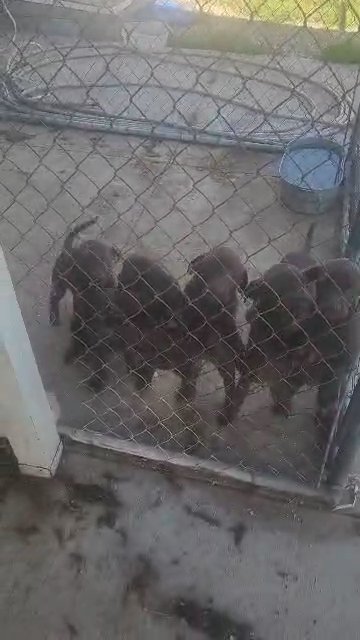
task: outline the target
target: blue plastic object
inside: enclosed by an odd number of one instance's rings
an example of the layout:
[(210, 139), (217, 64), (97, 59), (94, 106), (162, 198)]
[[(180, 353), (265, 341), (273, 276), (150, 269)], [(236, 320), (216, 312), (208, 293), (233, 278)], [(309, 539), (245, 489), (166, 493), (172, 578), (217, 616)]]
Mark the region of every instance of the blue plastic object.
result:
[(155, 0), (153, 7), (153, 11), (154, 17), (158, 17), (160, 20), (164, 20), (169, 24), (175, 24), (181, 26), (189, 26), (196, 20), (198, 8), (194, 2), (185, 4), (180, 1), (172, 0)]

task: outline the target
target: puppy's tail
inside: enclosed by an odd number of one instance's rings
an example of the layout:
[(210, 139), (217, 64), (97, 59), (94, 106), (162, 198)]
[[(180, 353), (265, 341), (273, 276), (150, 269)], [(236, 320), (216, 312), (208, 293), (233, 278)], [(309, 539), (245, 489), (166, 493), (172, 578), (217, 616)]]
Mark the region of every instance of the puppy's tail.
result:
[(83, 231), (97, 222), (98, 218), (97, 216), (75, 226), (68, 234), (65, 240), (63, 247), (65, 251), (70, 251), (72, 248), (74, 239)]
[(315, 222), (310, 225), (305, 238), (304, 249), (303, 249), (306, 254), (310, 253), (312, 246), (314, 234), (316, 226)]

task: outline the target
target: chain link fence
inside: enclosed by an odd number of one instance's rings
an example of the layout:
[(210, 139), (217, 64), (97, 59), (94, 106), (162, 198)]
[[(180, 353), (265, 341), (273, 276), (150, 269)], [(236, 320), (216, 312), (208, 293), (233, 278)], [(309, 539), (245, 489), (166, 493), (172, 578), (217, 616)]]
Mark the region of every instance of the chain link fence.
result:
[[(339, 239), (345, 236), (340, 200), (320, 219), (292, 212), (280, 200), (279, 160), (288, 143), (302, 136), (325, 136), (343, 146), (345, 156), (354, 146), (352, 132), (359, 99), (359, 74), (355, 59), (359, 51), (357, 12), (351, 3), (286, 0), (236, 3), (226, 0), (203, 3), (114, 2), (99, 5), (67, 1), (46, 3), (1, 0), (0, 107), (0, 236), (44, 384), (61, 426), (108, 436), (138, 446), (141, 452), (148, 446), (168, 457), (184, 453), (194, 466), (211, 461), (220, 467), (289, 478), (314, 487), (324, 475), (324, 460), (330, 447), (331, 424), (320, 438), (318, 422), (331, 404), (333, 419), (337, 412), (330, 382), (343, 376), (342, 365), (327, 377), (321, 407), (316, 408), (317, 388), (323, 384), (311, 368), (319, 365), (313, 350), (329, 358), (307, 318), (299, 329), (308, 332), (308, 340), (282, 350), (277, 383), (294, 381), (292, 407), (276, 396), (278, 414), (273, 411), (265, 368), (275, 360), (265, 341), (256, 375), (247, 376), (253, 357), (247, 335), (263, 302), (246, 289), (244, 277), (252, 283), (290, 252), (301, 250), (313, 221), (312, 255), (322, 263), (338, 255)], [(124, 272), (133, 254), (144, 255), (151, 251), (157, 263), (130, 281)], [(68, 288), (60, 307), (60, 326), (49, 326), (50, 283), (55, 263), (55, 300)], [(62, 251), (70, 230), (95, 218), (94, 224), (81, 232), (66, 257)], [(212, 253), (211, 268), (194, 259), (217, 247), (227, 247), (229, 259)], [(165, 286), (153, 272), (161, 267), (175, 279)], [(352, 174), (348, 172), (347, 202), (354, 200)], [(334, 274), (338, 305), (346, 293)], [(76, 346), (69, 352), (71, 317)], [(107, 251), (91, 241), (99, 240), (116, 249)]]

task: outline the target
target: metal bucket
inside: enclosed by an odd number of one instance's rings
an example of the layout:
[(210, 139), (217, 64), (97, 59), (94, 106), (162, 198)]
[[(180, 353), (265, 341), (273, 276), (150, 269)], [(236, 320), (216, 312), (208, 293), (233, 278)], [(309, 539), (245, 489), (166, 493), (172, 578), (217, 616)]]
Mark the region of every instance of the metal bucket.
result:
[(280, 166), (281, 200), (287, 207), (295, 212), (316, 215), (324, 213), (334, 205), (339, 197), (344, 175), (344, 150), (340, 145), (332, 141), (319, 137), (300, 138), (289, 144), (283, 156)]

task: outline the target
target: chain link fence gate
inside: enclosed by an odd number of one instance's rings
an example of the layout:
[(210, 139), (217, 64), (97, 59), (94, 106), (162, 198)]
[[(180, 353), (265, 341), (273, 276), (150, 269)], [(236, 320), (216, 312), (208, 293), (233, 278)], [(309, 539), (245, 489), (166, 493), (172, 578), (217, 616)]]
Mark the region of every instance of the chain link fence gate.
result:
[[(360, 396), (359, 371), (360, 360), (357, 358), (346, 382), (338, 420), (333, 429), (333, 437), (329, 440), (327, 455), (322, 466), (327, 469), (328, 483), (334, 486), (347, 486), (353, 494), (353, 502), (357, 501), (358, 486), (359, 426), (358, 420)], [(352, 131), (347, 160), (347, 181), (345, 185), (343, 211), (340, 228), (340, 252), (358, 265), (359, 261), (360, 238), (359, 234), (360, 176), (360, 108), (358, 108)]]
[[(53, 267), (69, 229), (96, 216), (97, 224), (83, 237), (97, 237), (115, 245), (121, 254), (117, 270), (132, 252), (152, 250), (182, 286), (189, 280), (188, 267), (193, 258), (221, 244), (234, 249), (253, 280), (304, 243), (312, 218), (291, 212), (279, 200), (278, 162), (287, 143), (303, 135), (323, 135), (340, 143), (347, 154), (358, 104), (360, 47), (358, 37), (359, 17), (351, 2), (341, 5), (332, 1), (299, 0), (233, 2), (229, 0), (175, 4), (140, 1), (101, 4), (65, 1), (48, 4), (17, 0), (0, 0), (1, 14), (0, 236), (45, 387), (55, 399), (59, 425), (134, 445), (141, 452), (153, 450), (170, 459), (184, 453), (189, 466), (212, 464), (217, 471), (240, 471), (293, 480), (314, 488), (324, 476), (324, 462), (331, 441), (319, 443), (315, 423), (315, 389), (303, 388), (296, 394), (290, 417), (273, 415), (268, 388), (261, 382), (253, 387), (232, 423), (220, 426), (215, 418), (225, 389), (206, 352), (194, 401), (176, 400), (177, 376), (171, 371), (158, 370), (150, 388), (138, 393), (120, 352), (114, 350), (109, 367), (112, 373), (104, 391), (88, 389), (89, 368), (85, 357), (68, 366), (63, 360), (70, 337), (71, 295), (62, 306), (60, 327), (48, 326), (49, 284)], [(312, 253), (322, 261), (338, 254), (341, 202), (316, 225)], [(249, 326), (244, 314), (250, 303), (240, 302), (237, 322), (240, 334), (246, 344)], [(351, 172), (347, 186), (352, 199)]]

